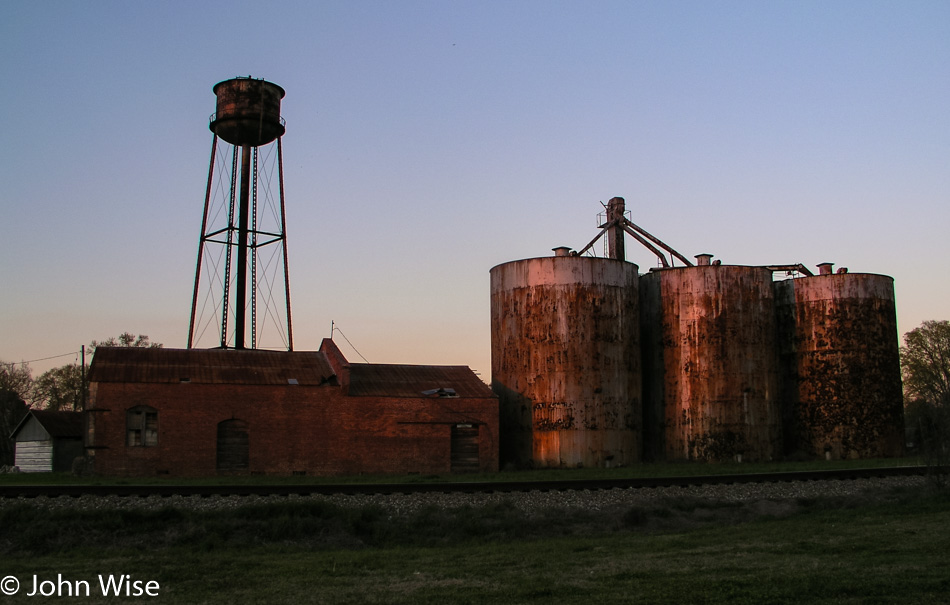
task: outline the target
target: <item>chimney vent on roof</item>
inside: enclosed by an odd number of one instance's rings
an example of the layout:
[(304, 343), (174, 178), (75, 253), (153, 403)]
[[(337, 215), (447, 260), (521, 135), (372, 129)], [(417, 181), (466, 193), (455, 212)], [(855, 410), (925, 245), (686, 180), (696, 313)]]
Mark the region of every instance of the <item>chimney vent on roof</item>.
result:
[(713, 256), (712, 254), (706, 254), (702, 254), (694, 255), (697, 260), (697, 266), (708, 266), (711, 264), (711, 260)]
[(833, 267), (834, 263), (827, 262), (821, 263), (816, 266), (819, 268), (819, 275), (829, 275), (833, 273)]

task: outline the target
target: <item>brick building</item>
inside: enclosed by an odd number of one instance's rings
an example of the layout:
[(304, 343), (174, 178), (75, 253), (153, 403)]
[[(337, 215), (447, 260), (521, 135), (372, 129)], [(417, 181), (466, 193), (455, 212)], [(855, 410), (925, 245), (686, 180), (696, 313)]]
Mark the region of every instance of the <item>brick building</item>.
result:
[(263, 350), (98, 348), (90, 368), (90, 402), (86, 411), (85, 445), (98, 474), (138, 476), (156, 475), (207, 476), (221, 474), (329, 475), (367, 473), (437, 473), (498, 470), (498, 401), (491, 391), (468, 367), (377, 364), (350, 364), (331, 340), (325, 340), (318, 352), (276, 352)]

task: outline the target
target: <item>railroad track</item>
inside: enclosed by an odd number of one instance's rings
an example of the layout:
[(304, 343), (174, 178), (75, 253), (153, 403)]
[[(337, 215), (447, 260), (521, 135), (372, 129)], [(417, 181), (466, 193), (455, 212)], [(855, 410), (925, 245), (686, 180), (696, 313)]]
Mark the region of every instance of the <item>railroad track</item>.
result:
[(935, 472), (945, 474), (950, 473), (950, 467), (902, 466), (904, 467), (829, 470), (649, 478), (562, 480), (552, 481), (420, 483), (362, 484), (228, 485), (0, 485), (0, 498), (66, 497), (95, 496), (144, 497), (196, 496), (200, 497), (221, 496), (358, 495), (377, 495), (435, 493), (508, 493), (538, 491), (573, 491), (698, 486), (702, 485), (847, 480), (923, 475)]

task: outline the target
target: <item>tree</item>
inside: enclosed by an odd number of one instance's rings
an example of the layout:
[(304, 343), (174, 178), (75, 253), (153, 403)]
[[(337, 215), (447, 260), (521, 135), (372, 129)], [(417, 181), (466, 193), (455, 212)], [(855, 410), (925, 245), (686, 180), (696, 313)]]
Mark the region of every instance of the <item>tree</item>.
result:
[(915, 436), (915, 440), (928, 464), (944, 465), (950, 453), (950, 321), (925, 321), (921, 326), (907, 333), (904, 338), (905, 346), (901, 348), (901, 358), (905, 395), (905, 422)]
[[(81, 411), (84, 400), (88, 400), (88, 385), (84, 385), (86, 391), (84, 399), (83, 373), (88, 374), (89, 365), (84, 368), (74, 363), (49, 370), (34, 381), (29, 396), (34, 407), (43, 408), (50, 410)], [(89, 348), (92, 355), (98, 346), (117, 347), (162, 348), (162, 343), (152, 343), (147, 335), (137, 335), (127, 332), (115, 337), (111, 337), (102, 341), (91, 341)]]
[[(81, 411), (83, 407), (83, 391), (85, 387), (88, 398), (88, 386), (83, 384), (83, 369), (77, 364), (69, 364), (47, 371), (34, 381), (33, 398), (33, 405), (56, 411)], [(84, 369), (88, 372), (88, 366)]]
[(33, 381), (31, 375), (31, 370), (27, 364), (14, 364), (0, 361), (0, 466), (13, 465), (14, 461), (15, 444), (11, 438), (11, 434), (27, 412), (28, 408), (25, 401), (30, 396)]
[(911, 400), (917, 400), (940, 406), (950, 406), (950, 321), (925, 321), (921, 326), (904, 335), (905, 346), (901, 350), (901, 357), (905, 392), (909, 395)]
[(24, 363), (18, 364), (0, 361), (0, 393), (5, 392), (13, 393), (22, 400), (28, 399), (30, 395), (33, 381), (30, 366)]
[(90, 344), (89, 349), (93, 354), (98, 346), (114, 347), (160, 348), (162, 348), (162, 343), (153, 343), (149, 341), (149, 336), (141, 334), (137, 336), (129, 332), (125, 332), (117, 337), (111, 337), (103, 341), (97, 341), (93, 340)]

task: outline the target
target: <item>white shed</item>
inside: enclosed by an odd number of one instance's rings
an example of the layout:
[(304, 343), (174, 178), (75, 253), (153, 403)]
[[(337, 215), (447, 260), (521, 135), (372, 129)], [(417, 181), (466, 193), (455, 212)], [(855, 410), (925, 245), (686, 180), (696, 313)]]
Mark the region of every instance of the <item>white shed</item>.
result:
[(83, 430), (82, 412), (71, 412), (31, 410), (22, 420), (13, 432), (12, 437), (15, 442), (15, 465), (23, 472), (63, 472), (71, 470), (74, 458), (84, 455), (82, 436)]

